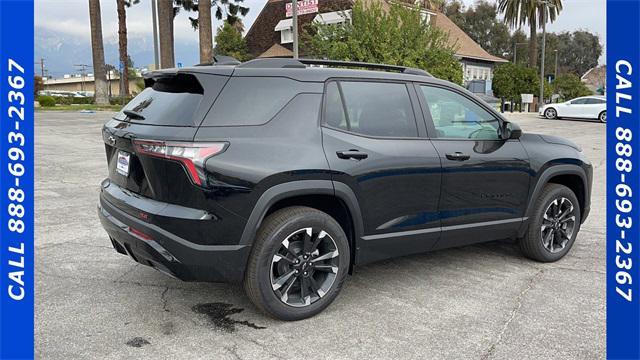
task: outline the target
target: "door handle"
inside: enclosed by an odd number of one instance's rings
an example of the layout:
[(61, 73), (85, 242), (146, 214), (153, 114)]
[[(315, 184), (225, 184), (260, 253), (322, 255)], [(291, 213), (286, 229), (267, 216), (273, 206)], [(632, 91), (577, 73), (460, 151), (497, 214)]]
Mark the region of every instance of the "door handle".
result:
[(459, 161), (464, 161), (470, 159), (470, 155), (459, 152), (456, 152), (452, 153), (446, 154), (446, 158), (450, 160)]
[(360, 160), (368, 158), (368, 154), (359, 151), (354, 149), (350, 149), (350, 150), (337, 151), (336, 153), (339, 159), (353, 159)]

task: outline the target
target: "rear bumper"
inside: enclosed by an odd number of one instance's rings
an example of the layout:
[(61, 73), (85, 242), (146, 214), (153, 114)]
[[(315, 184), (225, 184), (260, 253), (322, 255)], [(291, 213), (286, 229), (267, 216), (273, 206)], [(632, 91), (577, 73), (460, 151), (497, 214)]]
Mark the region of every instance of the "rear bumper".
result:
[(195, 244), (170, 233), (156, 225), (147, 223), (128, 214), (116, 207), (105, 198), (104, 192), (101, 192), (98, 212), (101, 223), (108, 234), (115, 250), (120, 253), (128, 255), (137, 262), (154, 268), (173, 277), (186, 281), (229, 282), (242, 282), (250, 249), (249, 245), (207, 245)]

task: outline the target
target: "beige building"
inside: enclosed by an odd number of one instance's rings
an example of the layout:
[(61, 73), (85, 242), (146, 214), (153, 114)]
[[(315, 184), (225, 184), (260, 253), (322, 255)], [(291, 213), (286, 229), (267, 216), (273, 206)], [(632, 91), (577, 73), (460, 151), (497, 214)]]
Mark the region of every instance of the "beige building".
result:
[[(57, 79), (45, 79), (43, 82), (45, 91), (53, 92), (57, 91), (68, 92), (86, 92), (95, 93), (95, 87), (93, 74), (89, 74), (84, 76), (80, 75), (67, 75), (63, 78)], [(109, 93), (116, 97), (120, 92), (120, 79), (118, 75), (112, 73), (108, 78)], [(130, 79), (129, 82), (129, 91), (131, 95), (133, 95), (143, 91), (138, 85), (141, 79), (140, 78)]]

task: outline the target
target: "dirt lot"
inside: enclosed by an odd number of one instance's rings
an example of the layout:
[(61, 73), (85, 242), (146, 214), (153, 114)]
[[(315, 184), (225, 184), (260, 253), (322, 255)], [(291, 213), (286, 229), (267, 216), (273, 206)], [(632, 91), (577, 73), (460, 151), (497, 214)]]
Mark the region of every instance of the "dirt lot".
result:
[(538, 119), (535, 115), (509, 115), (527, 131), (566, 136), (582, 146), (595, 167), (591, 213), (568, 257), (554, 264), (539, 264), (521, 257), (515, 245), (500, 242), (454, 249), (390, 260), (355, 269), (335, 303), (319, 316), (301, 322), (281, 322), (263, 316), (248, 301), (239, 285), (184, 283), (168, 277), (113, 251), (96, 213), (99, 183), (107, 175), (100, 127), (110, 113), (85, 114), (56, 112), (36, 113), (36, 356), (48, 359), (87, 358), (188, 358), (227, 359), (273, 358), (334, 359), (355, 358), (539, 359), (544, 358), (585, 359), (605, 357), (605, 125), (593, 122)]

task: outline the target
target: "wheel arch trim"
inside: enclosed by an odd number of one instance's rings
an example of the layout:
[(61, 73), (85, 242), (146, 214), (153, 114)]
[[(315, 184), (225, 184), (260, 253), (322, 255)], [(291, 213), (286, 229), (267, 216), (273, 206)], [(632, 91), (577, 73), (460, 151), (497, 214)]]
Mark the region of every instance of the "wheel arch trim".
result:
[[(553, 165), (544, 170), (539, 176), (537, 181), (529, 198), (527, 208), (525, 212), (525, 218), (532, 219), (535, 200), (540, 194), (545, 185), (548, 184), (550, 179), (556, 176), (563, 175), (577, 175), (582, 181), (585, 191), (584, 197), (585, 209), (580, 209), (583, 215), (582, 220), (587, 217), (584, 215), (588, 208), (590, 201), (590, 186), (586, 172), (584, 169), (577, 165), (562, 164), (564, 165)], [(524, 233), (528, 225), (528, 221), (526, 225), (525, 223), (520, 230), (520, 235)]]
[(260, 227), (265, 216), (270, 208), (279, 201), (293, 197), (305, 195), (327, 195), (334, 196), (343, 201), (346, 205), (350, 213), (354, 229), (354, 244), (356, 248), (351, 251), (357, 250), (357, 240), (362, 235), (363, 229), (361, 212), (355, 195), (352, 190), (345, 184), (328, 180), (298, 180), (279, 184), (271, 187), (262, 194), (255, 205), (244, 228), (239, 245), (252, 245), (255, 235)]

